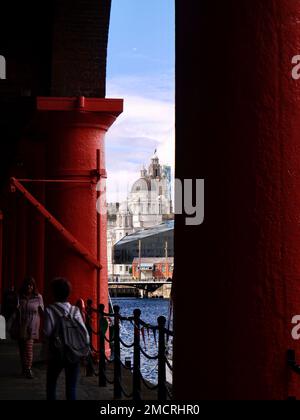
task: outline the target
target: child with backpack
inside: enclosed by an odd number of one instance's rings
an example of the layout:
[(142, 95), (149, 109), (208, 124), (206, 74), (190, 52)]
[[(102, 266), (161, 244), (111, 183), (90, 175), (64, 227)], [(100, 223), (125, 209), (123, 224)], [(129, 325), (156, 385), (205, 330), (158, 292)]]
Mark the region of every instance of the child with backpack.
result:
[(58, 278), (52, 281), (52, 290), (55, 302), (53, 305), (48, 306), (45, 310), (45, 315), (44, 332), (48, 340), (48, 352), (47, 387), (47, 400), (56, 400), (56, 390), (58, 378), (63, 369), (65, 370), (66, 386), (66, 400), (76, 400), (76, 392), (80, 369), (80, 361), (89, 354), (89, 335), (81, 315), (79, 308), (70, 304), (68, 300), (71, 290), (71, 286), (68, 280), (62, 278)]

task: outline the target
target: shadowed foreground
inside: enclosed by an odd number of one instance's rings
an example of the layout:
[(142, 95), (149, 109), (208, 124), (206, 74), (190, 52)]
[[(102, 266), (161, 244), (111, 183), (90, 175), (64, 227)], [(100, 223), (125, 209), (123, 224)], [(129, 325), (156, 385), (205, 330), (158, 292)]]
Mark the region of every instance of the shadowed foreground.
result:
[[(46, 367), (44, 363), (40, 361), (42, 359), (41, 354), (42, 349), (40, 345), (35, 345), (35, 351), (33, 369), (35, 378), (31, 380), (22, 377), (17, 345), (15, 342), (7, 341), (0, 341), (0, 400), (46, 400), (46, 394), (45, 386), (46, 380)], [(78, 400), (92, 400), (96, 401), (107, 400), (113, 400), (113, 385), (107, 384), (107, 388), (98, 388), (98, 377), (85, 377), (85, 368), (82, 368), (79, 383), (77, 396)], [(64, 374), (62, 374), (58, 382), (57, 395), (59, 400), (65, 400), (64, 383)], [(131, 376), (127, 371), (123, 371), (123, 377), (122, 381), (127, 392), (131, 392)], [(156, 398), (156, 393), (151, 392), (146, 393), (144, 389), (143, 395), (144, 399), (150, 400)], [(107, 376), (111, 381), (113, 377), (112, 366), (107, 366)]]

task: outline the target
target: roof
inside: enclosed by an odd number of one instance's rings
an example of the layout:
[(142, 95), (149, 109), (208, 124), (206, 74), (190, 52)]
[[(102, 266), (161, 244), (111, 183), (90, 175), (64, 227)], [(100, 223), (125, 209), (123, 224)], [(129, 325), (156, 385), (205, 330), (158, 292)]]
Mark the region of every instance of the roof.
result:
[(133, 193), (139, 192), (142, 191), (151, 191), (151, 184), (149, 180), (150, 179), (144, 178), (139, 178), (133, 185), (131, 191)]
[(174, 220), (170, 221), (168, 221), (160, 224), (156, 226), (144, 229), (134, 233), (126, 236), (118, 242), (117, 243), (116, 245), (122, 245), (131, 242), (141, 240), (144, 238), (170, 231), (174, 230)]
[(170, 257), (166, 258), (144, 258), (138, 259), (140, 258), (134, 258), (133, 263), (134, 264), (140, 264), (138, 263), (145, 264), (152, 264), (167, 263), (172, 264), (174, 263), (174, 259), (173, 257)]

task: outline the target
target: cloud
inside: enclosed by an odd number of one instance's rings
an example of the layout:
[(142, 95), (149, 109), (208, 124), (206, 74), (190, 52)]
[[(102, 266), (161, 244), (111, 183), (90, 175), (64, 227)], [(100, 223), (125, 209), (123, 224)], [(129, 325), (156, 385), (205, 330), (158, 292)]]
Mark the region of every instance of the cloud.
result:
[(175, 116), (174, 93), (174, 75), (171, 71), (162, 75), (156, 76), (123, 76), (108, 80), (107, 98), (124, 98), (124, 113), (120, 116), (107, 135), (106, 140), (107, 167), (108, 171), (107, 196), (109, 202), (126, 200), (128, 190), (138, 177), (142, 164), (148, 166), (151, 157), (156, 148), (162, 164), (169, 164), (174, 170), (175, 148)]
[(175, 70), (173, 69), (159, 74), (144, 74), (143, 76), (139, 75), (118, 75), (118, 77), (110, 78), (107, 83), (107, 96), (113, 97), (117, 97), (123, 94), (124, 95), (131, 94), (162, 101), (166, 101), (174, 103), (175, 93)]

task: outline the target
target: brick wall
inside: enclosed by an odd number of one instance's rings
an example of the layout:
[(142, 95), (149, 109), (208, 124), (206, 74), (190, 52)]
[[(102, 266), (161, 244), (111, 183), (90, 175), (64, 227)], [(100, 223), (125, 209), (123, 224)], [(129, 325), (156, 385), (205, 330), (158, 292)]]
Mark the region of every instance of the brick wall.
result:
[(7, 68), (7, 80), (0, 80), (0, 142), (1, 146), (0, 163), (0, 186), (10, 164), (16, 160), (16, 148), (24, 128), (32, 117), (35, 107), (35, 96), (73, 96), (82, 95), (90, 97), (105, 97), (106, 61), (107, 47), (111, 0), (46, 0), (42, 2), (29, 0), (25, 2), (5, 2), (1, 4), (0, 21), (0, 54), (6, 58)]
[(90, 97), (105, 97), (106, 61), (109, 23), (111, 4), (111, 0), (51, 0), (40, 2), (29, 0), (25, 2), (19, 2), (16, 6), (13, 2), (1, 4), (0, 23), (0, 55), (5, 56), (7, 63), (7, 80), (0, 83), (0, 102), (5, 102), (21, 96), (73, 96), (82, 95)]
[(52, 1), (44, 2), (34, 2), (29, 0), (25, 2), (18, 2), (18, 4), (11, 2), (1, 4), (0, 23), (0, 54), (5, 56), (7, 65), (7, 80), (0, 82), (0, 96), (1, 102), (11, 100), (17, 97), (24, 96), (49, 95), (51, 67), (51, 34), (53, 22), (52, 5)]
[(51, 92), (52, 96), (70, 96), (105, 97), (106, 61), (108, 34), (111, 0), (56, 0), (55, 4), (54, 13), (53, 45), (52, 68), (52, 81)]

